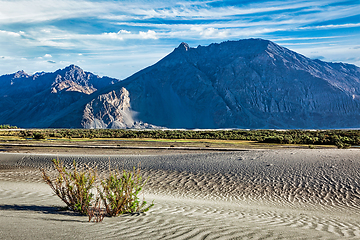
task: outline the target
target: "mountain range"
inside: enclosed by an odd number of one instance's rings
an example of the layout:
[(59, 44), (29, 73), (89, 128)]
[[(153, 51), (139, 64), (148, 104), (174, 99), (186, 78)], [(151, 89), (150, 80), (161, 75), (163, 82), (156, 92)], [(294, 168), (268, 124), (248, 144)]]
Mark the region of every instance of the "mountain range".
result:
[(73, 65), (53, 73), (39, 73), (29, 75), (22, 71), (13, 74), (0, 76), (0, 124), (9, 124), (29, 128), (155, 128), (159, 127), (174, 128), (299, 128), (360, 128), (360, 67), (343, 63), (332, 63), (311, 59), (267, 40), (259, 39), (246, 39), (237, 41), (230, 41), (192, 48), (183, 42), (169, 54), (154, 65), (148, 67), (123, 80), (96, 76)]

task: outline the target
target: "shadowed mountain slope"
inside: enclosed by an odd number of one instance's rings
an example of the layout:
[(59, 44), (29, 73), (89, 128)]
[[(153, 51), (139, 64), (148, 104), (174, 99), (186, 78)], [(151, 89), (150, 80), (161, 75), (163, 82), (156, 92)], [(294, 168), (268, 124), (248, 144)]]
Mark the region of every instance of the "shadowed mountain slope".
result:
[(132, 111), (136, 112), (136, 119), (140, 121), (170, 128), (328, 128), (359, 127), (360, 108), (360, 68), (353, 65), (338, 63), (329, 63), (318, 60), (313, 60), (282, 47), (270, 41), (258, 39), (247, 39), (249, 40), (229, 41), (204, 47), (190, 48), (186, 43), (182, 43), (174, 51), (154, 65), (147, 68), (133, 75), (127, 79), (96, 93), (97, 96), (124, 88), (129, 92), (129, 101)]

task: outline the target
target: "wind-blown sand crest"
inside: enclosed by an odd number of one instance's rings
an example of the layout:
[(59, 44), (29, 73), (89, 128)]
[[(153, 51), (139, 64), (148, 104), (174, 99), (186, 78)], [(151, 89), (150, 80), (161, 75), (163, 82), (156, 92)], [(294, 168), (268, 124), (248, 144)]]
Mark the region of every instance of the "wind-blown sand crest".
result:
[[(360, 238), (360, 152), (356, 149), (347, 150), (329, 149), (325, 150), (311, 149), (307, 150), (291, 149), (281, 150), (254, 150), (239, 152), (218, 153), (214, 152), (181, 154), (133, 155), (118, 155), (30, 154), (0, 153), (0, 231), (6, 239), (31, 239), (38, 238), (69, 239), (90, 238), (165, 239), (329, 239)], [(78, 163), (97, 167), (100, 174), (106, 174), (110, 162), (112, 167), (125, 168), (129, 169), (141, 162), (142, 174), (149, 179), (146, 188), (145, 197), (147, 201), (155, 200), (155, 206), (148, 213), (137, 216), (123, 216), (115, 218), (106, 218), (101, 224), (87, 223), (88, 218), (64, 211), (56, 211), (55, 207), (64, 205), (51, 191), (41, 178), (39, 167), (50, 168), (52, 158), (59, 158), (70, 166), (75, 159)]]

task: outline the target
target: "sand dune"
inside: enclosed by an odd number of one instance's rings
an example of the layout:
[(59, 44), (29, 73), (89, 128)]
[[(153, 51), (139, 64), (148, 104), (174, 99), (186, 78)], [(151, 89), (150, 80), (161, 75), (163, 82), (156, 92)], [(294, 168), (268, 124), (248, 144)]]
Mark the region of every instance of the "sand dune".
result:
[[(28, 153), (30, 154), (0, 153), (0, 231), (6, 239), (32, 239), (45, 238), (62, 239), (103, 238), (152, 239), (327, 239), (360, 238), (360, 151), (356, 149), (347, 150), (329, 149), (325, 150), (311, 149), (281, 149), (279, 150), (254, 150), (239, 152), (218, 153), (214, 152), (181, 154), (102, 155), (62, 154), (55, 155)], [(123, 216), (115, 218), (106, 218), (101, 224), (87, 223), (87, 217), (75, 215), (69, 212), (57, 211), (55, 206), (64, 206), (61, 202), (41, 180), (39, 167), (50, 167), (52, 158), (59, 158), (69, 165), (75, 160), (81, 164), (96, 165), (101, 175), (107, 172), (109, 161), (113, 167), (130, 168), (140, 162), (144, 176), (149, 178), (145, 194), (146, 200), (155, 200), (155, 206), (148, 213), (137, 216)]]

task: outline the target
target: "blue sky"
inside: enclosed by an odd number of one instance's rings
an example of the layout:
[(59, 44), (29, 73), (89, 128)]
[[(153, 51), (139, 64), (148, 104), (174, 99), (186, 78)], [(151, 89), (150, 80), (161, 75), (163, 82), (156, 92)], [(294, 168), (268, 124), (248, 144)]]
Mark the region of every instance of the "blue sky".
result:
[(259, 38), (268, 39), (311, 58), (316, 58), (326, 61), (351, 63), (360, 66), (360, 1), (332, 0), (296, 0), (266, 1), (230, 0), (226, 1), (208, 0), (169, 0), (165, 1), (147, 0), (126, 0), (120, 1), (106, 0), (0, 0), (0, 75), (23, 70), (31, 74), (37, 71), (52, 71), (73, 64), (93, 73), (123, 79), (143, 68), (153, 64), (169, 53), (182, 42), (186, 42), (192, 47), (230, 40), (250, 38)]

